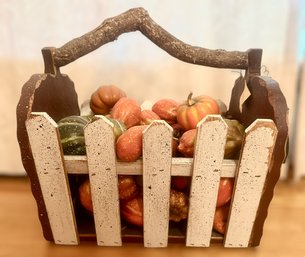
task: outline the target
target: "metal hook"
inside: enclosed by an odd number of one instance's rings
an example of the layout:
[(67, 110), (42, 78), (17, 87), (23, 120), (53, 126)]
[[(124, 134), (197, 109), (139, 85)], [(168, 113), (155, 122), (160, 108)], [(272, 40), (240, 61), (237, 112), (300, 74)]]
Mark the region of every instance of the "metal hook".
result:
[(269, 71), (266, 65), (262, 65), (261, 67), (261, 71), (264, 75), (269, 76)]

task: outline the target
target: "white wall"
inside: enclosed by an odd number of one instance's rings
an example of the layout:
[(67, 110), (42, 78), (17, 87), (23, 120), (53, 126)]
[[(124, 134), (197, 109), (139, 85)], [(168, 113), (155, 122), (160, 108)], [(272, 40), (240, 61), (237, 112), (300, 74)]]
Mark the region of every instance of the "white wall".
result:
[[(213, 49), (218, 48), (244, 51), (250, 48), (260, 48), (264, 49), (263, 64), (269, 69), (269, 75), (279, 81), (291, 107), (294, 100), (294, 76), (296, 69), (296, 61), (297, 34), (291, 33), (295, 30), (291, 25), (291, 6), (298, 4), (298, 0), (243, 1), (239, 0), (216, 1), (210, 0), (177, 1), (173, 0), (162, 1), (158, 0), (152, 1), (102, 1), (24, 0), (1, 0), (0, 5), (0, 110), (1, 114), (0, 125), (0, 171), (11, 174), (23, 172), (16, 137), (15, 107), (19, 98), (22, 85), (35, 73), (42, 73), (44, 68), (40, 50), (46, 46), (59, 47), (68, 41), (93, 29), (105, 19), (116, 15), (133, 7), (141, 6), (148, 10), (154, 20), (174, 35), (187, 43)], [(238, 74), (229, 70), (219, 70), (182, 63), (168, 55), (153, 44), (139, 33), (137, 32), (120, 36), (117, 41), (106, 45), (92, 53), (61, 69), (65, 73), (75, 82), (80, 102), (88, 98), (93, 90), (101, 84), (115, 84), (123, 88), (130, 96), (142, 101), (148, 98), (153, 100), (162, 97), (171, 97), (182, 101), (191, 90), (196, 94), (208, 94), (228, 102), (232, 85)]]

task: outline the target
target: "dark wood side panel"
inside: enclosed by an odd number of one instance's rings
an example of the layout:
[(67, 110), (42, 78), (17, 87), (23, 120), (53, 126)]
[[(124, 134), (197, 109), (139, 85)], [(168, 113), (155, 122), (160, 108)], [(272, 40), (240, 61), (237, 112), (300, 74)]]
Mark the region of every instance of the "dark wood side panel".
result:
[(248, 246), (258, 246), (262, 237), (264, 222), (267, 217), (269, 204), (273, 197), (274, 188), (280, 176), (281, 166), (286, 156), (286, 148), (288, 141), (288, 107), (284, 96), (277, 82), (270, 77), (256, 76), (251, 76), (248, 80), (248, 87), (252, 95), (246, 100), (242, 106), (242, 112), (239, 108), (239, 100), (243, 90), (245, 81), (242, 77), (238, 78), (233, 89), (230, 103), (228, 115), (239, 120), (247, 126), (251, 124), (256, 118), (265, 118), (272, 119), (275, 123), (278, 130), (278, 134), (273, 153), (271, 164), (259, 206), (250, 241)]
[(32, 192), (37, 204), (38, 210), (38, 214), (41, 224), (43, 230), (43, 234), (46, 240), (53, 241), (53, 237), (49, 221), (38, 178), (36, 171), (27, 133), (25, 123), (31, 112), (46, 112), (56, 121), (68, 115), (79, 115), (79, 109), (77, 95), (74, 87), (74, 83), (65, 75), (59, 73), (55, 76), (48, 74), (35, 74), (23, 86), (19, 102), (18, 103), (16, 112), (17, 120), (17, 137), (20, 149), (23, 165), (30, 179)]

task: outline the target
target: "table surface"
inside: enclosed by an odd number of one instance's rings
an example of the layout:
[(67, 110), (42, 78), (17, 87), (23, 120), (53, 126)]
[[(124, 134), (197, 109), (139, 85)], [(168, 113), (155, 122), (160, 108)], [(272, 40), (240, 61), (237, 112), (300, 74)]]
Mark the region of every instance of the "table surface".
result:
[(227, 249), (218, 243), (208, 248), (188, 248), (180, 244), (170, 244), (167, 248), (161, 249), (152, 249), (144, 248), (140, 243), (125, 243), (123, 247), (97, 247), (94, 242), (83, 242), (78, 246), (60, 246), (44, 240), (37, 214), (37, 209), (36, 204), (30, 190), (30, 181), (26, 178), (20, 178), (0, 177), (0, 204), (1, 208), (0, 213), (0, 257), (4, 257), (37, 256), (41, 257), (48, 256), (52, 257), (63, 256), (110, 256), (114, 257), (119, 256), (143, 256), (147, 257), (154, 256), (173, 256), (178, 255), (179, 257), (190, 256), (195, 257), (207, 254), (219, 257), (225, 256), (227, 257), (232, 256), (236, 257), (245, 256), (249, 257), (254, 256), (269, 257), (305, 257), (305, 179), (293, 184), (285, 182), (278, 183), (273, 200), (270, 205), (268, 217), (265, 224), (264, 231), (260, 246), (255, 248), (237, 249)]

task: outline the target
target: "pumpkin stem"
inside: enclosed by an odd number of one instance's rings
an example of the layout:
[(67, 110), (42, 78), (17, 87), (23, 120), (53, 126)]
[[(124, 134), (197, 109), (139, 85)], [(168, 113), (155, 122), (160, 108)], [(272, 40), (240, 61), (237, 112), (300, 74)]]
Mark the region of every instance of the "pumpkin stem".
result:
[(193, 104), (192, 97), (193, 93), (191, 91), (190, 94), (188, 96), (187, 100), (187, 104), (188, 106), (192, 106)]

